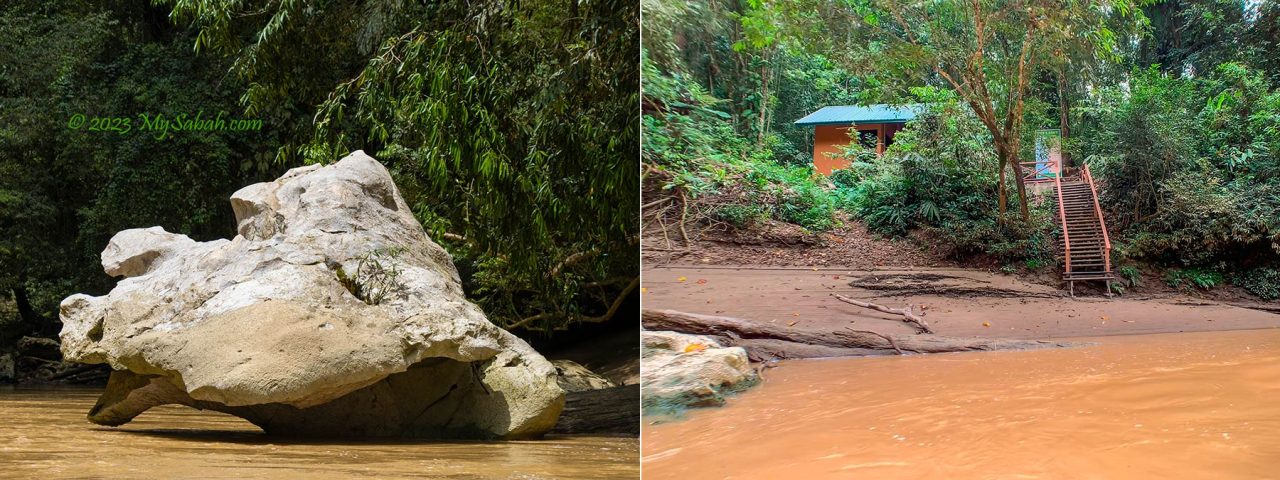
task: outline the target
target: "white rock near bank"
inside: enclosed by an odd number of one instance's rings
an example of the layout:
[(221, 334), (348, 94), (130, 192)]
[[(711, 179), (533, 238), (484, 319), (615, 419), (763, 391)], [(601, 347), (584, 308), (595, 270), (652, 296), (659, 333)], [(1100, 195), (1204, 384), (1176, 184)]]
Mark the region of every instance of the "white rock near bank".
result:
[[(101, 259), (107, 274), (126, 277), (106, 296), (74, 295), (61, 302), (62, 350), (67, 360), (89, 363), (108, 363), (118, 372), (89, 418), (96, 423), (119, 425), (156, 404), (177, 403), (230, 412), (251, 420), (270, 432), (344, 435), (513, 438), (537, 436), (553, 427), (565, 401), (553, 366), (526, 343), (489, 322), (481, 310), (465, 298), (449, 253), (428, 238), (400, 195), (386, 168), (359, 150), (332, 165), (295, 168), (274, 181), (247, 186), (231, 196), (239, 234), (234, 239), (199, 242), (157, 227), (122, 231), (112, 238)], [(366, 279), (371, 263), (359, 264), (374, 252), (382, 252), (378, 265), (401, 272), (383, 301), (373, 306), (358, 298), (339, 279), (339, 274)]]
[(751, 366), (745, 350), (740, 347), (724, 347), (712, 337), (667, 331), (646, 331), (641, 331), (642, 343), (641, 372), (642, 402), (647, 411), (668, 411), (690, 406), (717, 406), (723, 404), (725, 395), (747, 388), (757, 382), (757, 375)]

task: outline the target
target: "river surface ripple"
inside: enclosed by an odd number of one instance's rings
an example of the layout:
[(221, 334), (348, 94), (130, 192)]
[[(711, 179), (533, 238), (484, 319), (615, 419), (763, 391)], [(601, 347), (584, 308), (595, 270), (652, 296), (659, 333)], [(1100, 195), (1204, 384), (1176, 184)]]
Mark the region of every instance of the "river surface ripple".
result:
[(633, 438), (564, 436), (535, 441), (493, 442), (437, 442), (397, 440), (325, 441), (284, 439), (265, 436), (257, 427), (233, 416), (176, 406), (153, 408), (125, 426), (116, 428), (96, 426), (85, 420), (100, 391), (93, 389), (54, 389), (0, 388), (0, 478), (60, 479), (65, 478), (138, 479), (175, 478), (191, 479), (400, 478), (485, 479), (638, 478), (639, 441)]
[(1280, 329), (1096, 338), (1097, 346), (1065, 349), (792, 361), (766, 371), (764, 384), (730, 400), (726, 407), (691, 411), (684, 420), (655, 425), (647, 418), (642, 429), (644, 479), (794, 478), (1103, 479), (1197, 478), (1280, 478)]

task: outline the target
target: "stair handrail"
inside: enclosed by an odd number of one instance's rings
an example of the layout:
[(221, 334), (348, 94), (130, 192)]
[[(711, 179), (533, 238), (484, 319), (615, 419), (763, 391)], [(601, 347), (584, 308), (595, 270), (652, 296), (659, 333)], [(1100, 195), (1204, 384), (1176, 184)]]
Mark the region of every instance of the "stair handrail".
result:
[(1111, 272), (1110, 263), (1110, 258), (1111, 244), (1105, 223), (1102, 214), (1094, 181), (1087, 164), (1083, 166), (1083, 177), (1089, 186), (1091, 191), (1095, 210), (1103, 236), (1104, 244), (1104, 264), (1105, 272)]
[(1054, 180), (1061, 226), (1062, 226), (1062, 235), (1064, 248), (1065, 264), (1065, 272), (1071, 274), (1071, 264), (1070, 245), (1067, 220), (1065, 213), (1064, 200), (1062, 192), (1061, 175), (1055, 175)]

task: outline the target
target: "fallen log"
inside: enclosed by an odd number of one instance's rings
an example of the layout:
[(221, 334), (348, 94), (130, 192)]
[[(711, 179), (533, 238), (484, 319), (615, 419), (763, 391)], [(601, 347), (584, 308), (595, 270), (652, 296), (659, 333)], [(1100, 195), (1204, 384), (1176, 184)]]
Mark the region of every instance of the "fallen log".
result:
[(784, 359), (887, 354), (895, 352), (930, 353), (1051, 348), (1082, 345), (1078, 343), (1032, 340), (996, 339), (970, 337), (951, 337), (932, 335), (884, 335), (870, 332), (850, 330), (826, 332), (815, 332), (785, 328), (777, 325), (728, 317), (697, 314), (671, 310), (642, 309), (642, 327), (651, 330), (668, 330), (686, 333), (716, 336), (725, 346), (743, 346), (752, 361), (765, 361), (775, 359)]
[(920, 333), (934, 333), (927, 323), (922, 317), (915, 315), (910, 304), (904, 309), (896, 309), (868, 302), (853, 299), (837, 294), (831, 294), (836, 299), (849, 304), (878, 311), (884, 313), (899, 315), (904, 316), (904, 322), (913, 324), (922, 331)]
[(570, 434), (581, 434), (585, 433), (600, 434), (604, 433), (617, 434), (638, 435), (640, 430), (638, 411), (640, 407), (640, 388), (638, 384), (617, 387), (568, 393), (566, 397), (565, 408), (551, 433)]

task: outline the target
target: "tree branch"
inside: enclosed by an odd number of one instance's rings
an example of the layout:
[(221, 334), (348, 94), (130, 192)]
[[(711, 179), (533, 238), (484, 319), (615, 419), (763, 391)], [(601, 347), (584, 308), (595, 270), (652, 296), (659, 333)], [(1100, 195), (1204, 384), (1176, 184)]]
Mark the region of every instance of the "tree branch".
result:
[(902, 309), (896, 309), (868, 302), (853, 299), (837, 294), (830, 294), (837, 299), (846, 303), (878, 311), (884, 313), (899, 315), (904, 316), (904, 322), (911, 323), (920, 329), (921, 333), (934, 333), (925, 320), (912, 312), (910, 306)]
[(604, 315), (595, 317), (583, 317), (578, 320), (586, 323), (598, 323), (607, 321), (615, 315), (628, 296), (639, 286), (640, 277), (635, 277), (628, 285), (614, 300), (608, 311)]

